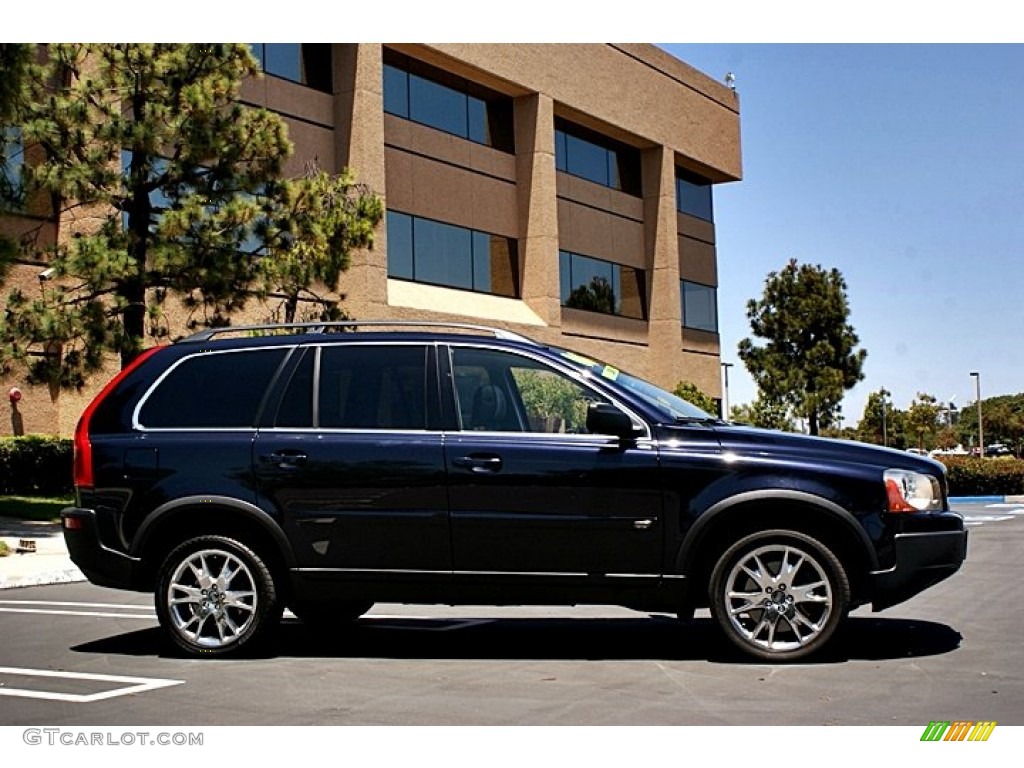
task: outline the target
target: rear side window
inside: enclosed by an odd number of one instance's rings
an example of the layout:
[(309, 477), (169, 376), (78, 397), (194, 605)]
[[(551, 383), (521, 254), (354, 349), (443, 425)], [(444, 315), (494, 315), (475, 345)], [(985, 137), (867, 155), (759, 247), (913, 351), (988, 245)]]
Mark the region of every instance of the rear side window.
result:
[(195, 355), (181, 362), (166, 375), (145, 401), (139, 413), (139, 424), (146, 428), (236, 428), (253, 426), (264, 394), (286, 353), (285, 349), (259, 349)]
[(325, 428), (424, 430), (426, 426), (426, 347), (415, 345), (344, 345), (321, 347), (319, 388), (317, 394), (318, 427)]

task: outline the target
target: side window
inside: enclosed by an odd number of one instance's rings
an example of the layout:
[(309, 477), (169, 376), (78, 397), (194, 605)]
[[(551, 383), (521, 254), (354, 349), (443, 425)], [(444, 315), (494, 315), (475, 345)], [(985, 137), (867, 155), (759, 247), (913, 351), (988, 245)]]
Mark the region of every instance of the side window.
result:
[(325, 428), (379, 429), (410, 429), (421, 430), (426, 428), (426, 347), (413, 345), (353, 345), (324, 346), (320, 350), (320, 376), (318, 390), (318, 426)]
[(587, 408), (591, 402), (608, 402), (605, 398), (558, 371), (530, 358), (494, 350), (481, 350), (455, 347), (453, 351), (453, 369), (461, 428), (467, 430), (586, 434)]
[(285, 355), (285, 349), (264, 349), (231, 352), (198, 354), (182, 361), (165, 377), (145, 401), (139, 414), (139, 423), (145, 428), (240, 428), (253, 426), (264, 394)]
[(306, 349), (303, 358), (293, 372), (282, 397), (274, 423), (275, 427), (309, 428), (313, 426), (313, 365), (315, 357), (315, 349)]

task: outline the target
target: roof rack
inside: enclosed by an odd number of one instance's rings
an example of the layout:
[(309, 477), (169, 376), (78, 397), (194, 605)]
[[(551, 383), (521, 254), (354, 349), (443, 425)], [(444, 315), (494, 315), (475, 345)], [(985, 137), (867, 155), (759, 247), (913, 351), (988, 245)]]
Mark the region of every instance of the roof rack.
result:
[(207, 342), (219, 335), (230, 333), (265, 331), (276, 331), (284, 329), (293, 329), (310, 333), (321, 334), (331, 329), (349, 329), (356, 330), (363, 327), (423, 327), (468, 330), (490, 333), (499, 339), (536, 344), (533, 339), (504, 329), (475, 324), (433, 321), (378, 320), (366, 320), (362, 321), (344, 321), (276, 323), (240, 326), (227, 326), (207, 329), (188, 336), (176, 343), (195, 343)]

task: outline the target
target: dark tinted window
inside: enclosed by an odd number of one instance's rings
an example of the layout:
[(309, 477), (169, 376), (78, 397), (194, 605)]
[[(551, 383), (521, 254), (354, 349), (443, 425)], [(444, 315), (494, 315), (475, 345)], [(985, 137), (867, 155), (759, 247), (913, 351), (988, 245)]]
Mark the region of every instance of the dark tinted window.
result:
[(514, 152), (514, 139), (512, 111), (512, 100), (508, 97), (399, 53), (385, 49), (384, 82), (384, 111), (481, 144), (507, 152)]
[(510, 297), (518, 296), (517, 244), (516, 240), (394, 211), (387, 211), (387, 253), (389, 277), (452, 287)]
[(383, 429), (426, 429), (426, 347), (413, 345), (388, 345), (380, 346), (356, 344), (344, 346), (330, 346), (321, 348), (320, 377), (318, 396), (319, 426), (325, 428)]
[(264, 394), (285, 354), (283, 349), (262, 349), (232, 352), (200, 354), (183, 360), (167, 374), (144, 403), (139, 416), (140, 424), (147, 428), (236, 428), (253, 426)]
[(589, 181), (634, 195), (641, 194), (640, 153), (635, 148), (557, 118), (555, 136), (556, 168)]
[(713, 222), (712, 189), (712, 182), (677, 168), (676, 183), (677, 208), (680, 212)]
[(627, 266), (561, 250), (559, 256), (561, 303), (566, 307), (609, 314), (614, 314), (641, 319), (645, 318), (645, 271)]
[(20, 128), (0, 126), (0, 210), (18, 211), (24, 207), (24, 191), (22, 181), (22, 175), (24, 164), (24, 150)]
[(683, 321), (683, 325), (688, 328), (713, 332), (718, 332), (717, 319), (717, 304), (716, 287), (685, 281), (681, 281), (681, 294)]
[(315, 350), (306, 350), (302, 359), (293, 372), (283, 395), (274, 424), (277, 427), (288, 427), (307, 428), (313, 426), (313, 367), (315, 356)]
[(329, 93), (332, 93), (332, 61), (330, 44), (270, 43), (255, 43), (250, 45), (253, 52), (265, 72)]

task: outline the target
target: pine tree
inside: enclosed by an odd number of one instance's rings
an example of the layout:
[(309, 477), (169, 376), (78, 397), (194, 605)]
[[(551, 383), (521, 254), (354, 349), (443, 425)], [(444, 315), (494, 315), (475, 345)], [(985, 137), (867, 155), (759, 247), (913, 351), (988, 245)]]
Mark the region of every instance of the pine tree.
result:
[(820, 266), (802, 265), (792, 259), (779, 273), (773, 272), (767, 276), (763, 298), (748, 301), (747, 314), (754, 336), (766, 340), (764, 346), (757, 346), (749, 337), (739, 343), (739, 355), (767, 402), (788, 406), (796, 417), (807, 418), (810, 433), (817, 436), (821, 427), (830, 425), (845, 392), (863, 378), (862, 368), (867, 351), (855, 349), (859, 340), (850, 324), (845, 282), (837, 269), (825, 270)]
[(43, 286), (38, 298), (12, 291), (0, 324), (0, 369), (14, 360), (30, 361), (31, 379), (79, 388), (113, 351), (125, 366), (140, 352), (147, 336), (158, 338), (170, 333), (163, 309), (169, 297), (188, 309), (188, 327), (223, 326), (252, 296), (278, 292), (298, 298), (320, 281), (333, 290), (353, 248), (369, 246), (383, 211), (380, 199), (355, 184), (349, 172), (335, 178), (317, 170), (297, 179), (280, 179), (291, 148), (284, 120), (272, 112), (238, 103), (242, 80), (259, 75), (258, 64), (245, 44), (56, 44), (48, 47), (45, 63), (31, 66), (15, 112), (26, 145), (39, 145), (43, 160), (25, 166), (28, 191), (46, 193), (57, 203), (61, 226), (72, 226), (73, 235), (28, 255), (49, 260), (53, 280)]

